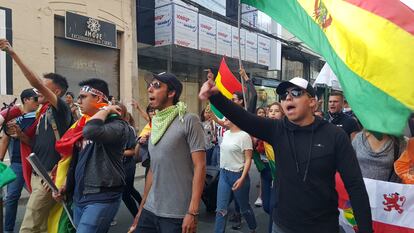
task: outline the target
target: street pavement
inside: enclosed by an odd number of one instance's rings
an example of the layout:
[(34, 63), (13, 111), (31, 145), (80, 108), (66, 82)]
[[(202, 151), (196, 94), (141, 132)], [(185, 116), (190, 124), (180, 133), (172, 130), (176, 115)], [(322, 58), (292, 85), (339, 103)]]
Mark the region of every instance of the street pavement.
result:
[[(260, 176), (255, 166), (253, 165), (250, 172), (251, 183), (250, 198), (250, 203), (254, 211), (258, 225), (257, 233), (266, 233), (269, 220), (269, 216), (264, 212), (262, 208), (254, 207), (254, 203), (257, 197), (259, 189), (256, 185), (259, 183)], [(133, 220), (133, 217), (122, 201), (121, 205), (116, 217), (117, 224), (111, 227), (109, 233), (121, 233), (126, 232)], [(198, 229), (197, 233), (211, 233), (214, 231), (215, 213), (208, 213), (202, 203), (200, 210)], [(20, 202), (19, 200), (18, 214), (16, 222), (15, 232), (18, 232), (24, 215), (25, 208), (28, 198), (28, 193), (24, 189)], [(136, 171), (135, 186), (142, 195), (144, 188), (144, 168), (138, 165)], [(232, 230), (231, 227), (232, 223), (228, 221), (227, 225), (226, 232), (231, 233), (246, 233), (250, 232), (244, 219), (243, 218), (241, 230)], [(230, 212), (234, 205), (232, 204), (229, 210)]]

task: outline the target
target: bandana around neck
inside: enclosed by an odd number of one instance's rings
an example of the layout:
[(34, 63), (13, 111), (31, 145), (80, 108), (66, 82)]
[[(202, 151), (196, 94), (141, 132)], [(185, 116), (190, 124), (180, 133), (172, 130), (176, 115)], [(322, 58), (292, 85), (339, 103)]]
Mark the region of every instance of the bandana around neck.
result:
[(178, 102), (178, 103), (160, 111), (157, 111), (155, 116), (154, 116), (152, 120), (151, 137), (151, 144), (156, 145), (165, 133), (168, 128), (172, 122), (177, 116), (178, 114), (180, 122), (184, 121), (183, 117), (186, 112), (187, 105), (182, 102)]

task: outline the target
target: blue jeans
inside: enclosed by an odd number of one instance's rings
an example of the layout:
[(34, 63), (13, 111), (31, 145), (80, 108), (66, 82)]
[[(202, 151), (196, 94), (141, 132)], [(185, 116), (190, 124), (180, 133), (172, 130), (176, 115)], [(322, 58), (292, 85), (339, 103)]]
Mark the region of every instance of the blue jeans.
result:
[(249, 176), (246, 177), (243, 185), (237, 190), (233, 192), (232, 187), (237, 180), (242, 176), (242, 172), (231, 172), (221, 168), (218, 187), (217, 196), (217, 207), (216, 214), (215, 233), (221, 233), (225, 232), (226, 223), (228, 211), (228, 207), (232, 192), (240, 207), (240, 211), (244, 218), (245, 218), (248, 225), (249, 229), (253, 230), (257, 228), (257, 225), (254, 213), (249, 203), (250, 180)]
[(212, 147), (208, 149), (206, 149), (206, 164), (207, 166), (211, 166), (212, 164), (212, 158), (215, 146)]
[(214, 166), (219, 167), (220, 159), (220, 146), (218, 145), (216, 145), (212, 148), (214, 148), (212, 153), (211, 160), (211, 166)]
[(15, 172), (16, 176), (16, 180), (8, 184), (7, 189), (7, 193), (5, 203), (5, 225), (4, 230), (13, 232), (15, 224), (16, 217), (18, 206), (18, 201), (21, 195), (22, 190), (25, 184), (24, 177), (23, 179), (22, 167), (21, 163), (11, 163), (10, 168)]
[(85, 233), (96, 232), (103, 233), (108, 232), (111, 222), (115, 216), (119, 208), (121, 200), (119, 199), (115, 201), (107, 203), (99, 203), (89, 204), (85, 206), (80, 206), (74, 205), (74, 222), (77, 228), (76, 233)]
[(265, 168), (260, 172), (261, 180), (261, 196), (263, 203), (263, 207), (264, 211), (268, 214), (271, 214), (270, 209), (271, 190), (272, 186), (272, 179), (270, 167), (268, 163), (263, 163), (265, 164)]

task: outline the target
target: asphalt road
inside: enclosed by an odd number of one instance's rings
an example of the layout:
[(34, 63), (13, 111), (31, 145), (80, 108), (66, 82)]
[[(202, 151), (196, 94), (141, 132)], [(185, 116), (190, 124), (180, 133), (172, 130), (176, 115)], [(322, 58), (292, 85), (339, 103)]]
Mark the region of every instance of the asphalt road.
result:
[[(266, 233), (268, 225), (269, 220), (269, 216), (264, 212), (262, 208), (254, 207), (253, 203), (256, 199), (258, 194), (258, 187), (255, 186), (258, 184), (260, 177), (254, 165), (250, 172), (251, 181), (250, 202), (254, 210), (258, 226), (257, 233)], [(119, 233), (126, 232), (133, 220), (133, 217), (122, 202), (120, 208), (116, 217), (117, 224), (111, 227), (109, 233)], [(208, 213), (205, 208), (203, 204), (200, 210), (199, 223), (197, 232), (202, 233), (209, 233), (213, 232), (215, 219), (215, 213)], [(18, 232), (23, 218), (28, 195), (25, 190), (19, 203), (18, 212), (16, 223), (15, 232)], [(137, 173), (135, 181), (135, 186), (140, 193), (143, 193), (144, 186), (143, 169), (142, 167), (137, 167)], [(246, 233), (250, 232), (245, 221), (243, 220), (241, 230), (232, 230), (231, 227), (232, 223), (228, 223), (227, 226), (226, 232), (233, 233), (239, 233), (241, 232)], [(230, 206), (230, 212), (233, 205)]]

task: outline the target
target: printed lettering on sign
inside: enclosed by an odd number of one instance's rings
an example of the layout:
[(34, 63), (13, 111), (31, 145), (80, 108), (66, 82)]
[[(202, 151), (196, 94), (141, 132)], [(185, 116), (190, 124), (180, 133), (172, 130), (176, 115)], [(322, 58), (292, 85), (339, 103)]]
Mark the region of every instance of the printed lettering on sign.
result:
[(216, 26), (216, 20), (206, 16), (200, 14), (199, 17), (199, 46), (198, 48), (199, 50), (215, 54), (216, 52), (217, 33)]

